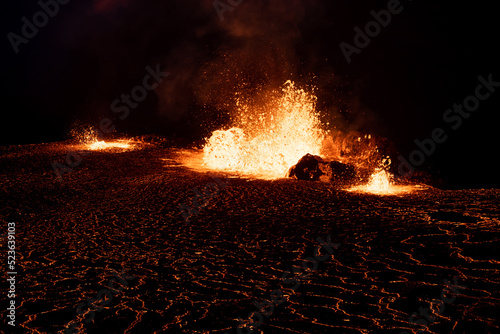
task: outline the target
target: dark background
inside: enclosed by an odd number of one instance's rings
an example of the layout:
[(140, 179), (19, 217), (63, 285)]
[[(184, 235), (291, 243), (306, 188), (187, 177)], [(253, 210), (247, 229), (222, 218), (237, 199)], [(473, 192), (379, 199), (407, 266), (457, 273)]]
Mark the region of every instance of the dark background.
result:
[(444, 127), (449, 137), (419, 168), (443, 180), (446, 187), (500, 187), (496, 164), (498, 150), (497, 117), (500, 91), (494, 94), (455, 132), (441, 120), (444, 111), (474, 92), (478, 76), (493, 73), (493, 80), (500, 81), (498, 41), (498, 14), (494, 3), (472, 3), (420, 1), (400, 1), (404, 8), (359, 55), (354, 55), (348, 65), (339, 47), (340, 42), (353, 43), (355, 25), (361, 27), (373, 19), (369, 13), (387, 8), (387, 1), (245, 0), (232, 11), (224, 12), (224, 22), (219, 19), (211, 0), (156, 1), (118, 0), (73, 1), (60, 6), (58, 14), (15, 54), (6, 36), (10, 31), (20, 35), (23, 15), (30, 19), (41, 7), (33, 1), (2, 1), (2, 114), (0, 143), (4, 145), (49, 142), (67, 139), (69, 131), (76, 121), (97, 125), (101, 118), (115, 116), (110, 109), (111, 102), (140, 83), (146, 74), (145, 67), (159, 65), (171, 75), (124, 120), (113, 119), (118, 132), (129, 135), (154, 134), (195, 142), (228, 122), (234, 92), (264, 87), (277, 87), (290, 78), (303, 86), (312, 85), (317, 88), (318, 106), (324, 116), (345, 131), (365, 131), (388, 138), (405, 157), (416, 148), (413, 140), (428, 138), (435, 127)]

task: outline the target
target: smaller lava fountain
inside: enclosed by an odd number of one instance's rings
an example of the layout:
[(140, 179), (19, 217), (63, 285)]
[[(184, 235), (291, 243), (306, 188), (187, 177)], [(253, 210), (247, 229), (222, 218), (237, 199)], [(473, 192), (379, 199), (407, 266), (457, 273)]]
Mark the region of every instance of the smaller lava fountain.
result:
[(129, 149), (133, 146), (127, 141), (125, 140), (114, 140), (116, 141), (109, 142), (101, 141), (97, 141), (87, 145), (90, 150), (102, 150), (114, 148)]
[(129, 140), (115, 140), (109, 141), (99, 140), (99, 135), (97, 130), (91, 126), (75, 126), (70, 133), (86, 150), (103, 150), (114, 149), (129, 150), (134, 148), (134, 144)]
[(392, 176), (386, 171), (382, 169), (378, 169), (370, 177), (369, 183), (364, 186), (368, 192), (389, 192), (392, 185)]
[(349, 188), (348, 191), (368, 193), (378, 195), (396, 195), (408, 193), (421, 188), (421, 186), (415, 185), (397, 185), (394, 183), (392, 174), (391, 174), (383, 168), (377, 168), (373, 174), (371, 174), (369, 180), (367, 184), (360, 185)]

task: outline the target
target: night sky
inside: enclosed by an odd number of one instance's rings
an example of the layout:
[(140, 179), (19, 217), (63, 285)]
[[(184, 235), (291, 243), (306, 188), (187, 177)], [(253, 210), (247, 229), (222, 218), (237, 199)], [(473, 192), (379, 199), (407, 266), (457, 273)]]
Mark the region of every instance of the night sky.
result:
[[(6, 145), (64, 141), (75, 121), (97, 126), (102, 118), (111, 118), (117, 134), (132, 135), (153, 134), (194, 142), (227, 123), (236, 92), (277, 87), (290, 79), (306, 87), (315, 86), (319, 108), (326, 119), (334, 121), (338, 128), (347, 131), (363, 131), (388, 138), (404, 158), (417, 148), (415, 141), (431, 137), (434, 128), (443, 128), (447, 137), (418, 169), (443, 179), (445, 187), (487, 187), (500, 186), (497, 175), (499, 87), (458, 125), (458, 120), (447, 122), (442, 118), (447, 110), (475, 93), (479, 75), (500, 83), (498, 40), (498, 12), (494, 4), (404, 0), (396, 7), (399, 13), (391, 15), (391, 21), (347, 62), (339, 45), (344, 42), (354, 46), (355, 26), (364, 31), (366, 23), (374, 20), (371, 11), (386, 10), (392, 1), (220, 0), (231, 9), (218, 14), (213, 0), (153, 1), (119, 0), (70, 1), (58, 5), (57, 13), (43, 22), (34, 36), (13, 47), (12, 34), (23, 38), (23, 16), (32, 24), (34, 14), (41, 10), (40, 4), (33, 0), (2, 2), (2, 124), (0, 144)], [(112, 110), (111, 103), (142, 83), (150, 66), (169, 75), (124, 117)]]

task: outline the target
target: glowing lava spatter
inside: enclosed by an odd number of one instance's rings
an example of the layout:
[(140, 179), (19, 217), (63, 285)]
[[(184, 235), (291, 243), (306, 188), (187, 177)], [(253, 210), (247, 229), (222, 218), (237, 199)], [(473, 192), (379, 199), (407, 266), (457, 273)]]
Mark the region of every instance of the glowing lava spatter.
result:
[(369, 193), (379, 195), (395, 195), (402, 194), (410, 192), (419, 188), (418, 186), (402, 185), (396, 185), (393, 181), (393, 176), (389, 172), (382, 168), (377, 168), (372, 175), (371, 175), (367, 184), (355, 186), (346, 190), (351, 191)]
[(132, 144), (127, 140), (117, 140), (109, 141), (99, 140), (99, 136), (97, 130), (90, 126), (78, 126), (71, 130), (72, 136), (86, 149), (90, 150), (94, 150), (119, 149), (129, 149), (133, 148), (133, 144)]
[(368, 184), (365, 186), (367, 191), (376, 193), (377, 192), (387, 192), (390, 190), (392, 183), (392, 179), (391, 181), (392, 176), (386, 171), (382, 169), (379, 169), (374, 172), (370, 177)]
[(238, 172), (270, 179), (285, 177), (287, 170), (303, 156), (308, 153), (316, 155), (320, 154), (324, 135), (315, 106), (317, 101), (315, 96), (297, 88), (293, 82), (287, 80), (280, 94), (271, 98), (268, 103), (258, 106), (242, 103), (238, 104), (239, 111), (234, 126), (228, 130), (216, 130), (208, 140), (204, 148), (204, 163), (208, 168)]
[(97, 141), (87, 144), (88, 149), (93, 150), (103, 150), (112, 148), (116, 148), (127, 149), (131, 148), (131, 144), (127, 141), (121, 140), (117, 140), (115, 141), (109, 142), (101, 141)]
[[(360, 135), (356, 134), (346, 135), (341, 133), (335, 134), (323, 130), (316, 107), (316, 97), (302, 89), (297, 88), (292, 81), (287, 81), (279, 93), (267, 97), (267, 103), (237, 102), (238, 109), (232, 127), (226, 130), (215, 130), (207, 141), (203, 149), (203, 169), (228, 171), (266, 179), (284, 178), (289, 168), (294, 165), (306, 154), (318, 155), (328, 159), (352, 164), (359, 171), (367, 171), (374, 170), (374, 166), (379, 166), (371, 175), (367, 184), (352, 187), (348, 190), (382, 195), (406, 193), (416, 188), (409, 186), (395, 185), (388, 170), (391, 161), (380, 155), (376, 142), (370, 135)], [(186, 156), (186, 166), (197, 166), (194, 159)]]

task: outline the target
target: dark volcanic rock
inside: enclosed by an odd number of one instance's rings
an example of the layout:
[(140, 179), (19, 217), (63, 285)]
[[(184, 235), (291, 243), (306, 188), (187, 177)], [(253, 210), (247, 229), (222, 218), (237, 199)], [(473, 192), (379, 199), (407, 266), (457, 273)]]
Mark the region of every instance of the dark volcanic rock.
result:
[(295, 177), (300, 180), (318, 180), (320, 176), (324, 174), (320, 167), (320, 164), (325, 164), (322, 158), (318, 156), (312, 155), (308, 153), (299, 160), (296, 165), (291, 167), (288, 172), (288, 177)]
[[(398, 333), (415, 329), (407, 319), (412, 313), (432, 306), (421, 299), (440, 301), (440, 292), (450, 284), (467, 287), (458, 291), (455, 302), (446, 306), (441, 318), (427, 325), (430, 333), (499, 333), (498, 308), (500, 273), (498, 250), (500, 243), (499, 214), (500, 190), (442, 190), (431, 188), (397, 196), (384, 196), (339, 190), (325, 182), (299, 182), (290, 179), (266, 180), (242, 177), (232, 174), (213, 172), (226, 186), (208, 200), (208, 204), (186, 223), (178, 204), (196, 206), (196, 192), (203, 192), (206, 185), (217, 181), (208, 173), (194, 170), (182, 164), (183, 159), (202, 152), (198, 150), (186, 151), (148, 144), (141, 149), (123, 152), (107, 151), (89, 153), (59, 182), (51, 166), (52, 161), (64, 162), (73, 145), (67, 142), (0, 148), (0, 220), (5, 224), (0, 234), (7, 234), (7, 222), (16, 222), (15, 242), (19, 250), (19, 297), (16, 293), (16, 324), (27, 333), (63, 333), (73, 323), (81, 323), (80, 333), (174, 333), (181, 334), (238, 332), (239, 317), (246, 321), (256, 304), (272, 298), (272, 289), (292, 290), (293, 285), (279, 283), (277, 278), (297, 267), (297, 293), (288, 294), (289, 301), (275, 306), (273, 316), (266, 317), (255, 333), (277, 334), (286, 333), (320, 334), (329, 333)], [(79, 303), (98, 296), (97, 292), (113, 281), (118, 293), (100, 313), (88, 304), (95, 317), (92, 323), (85, 323), (86, 317), (77, 313)], [(307, 258), (316, 255), (317, 237), (328, 241), (340, 245), (330, 256), (315, 269), (305, 270)], [(111, 270), (120, 273), (122, 268), (130, 268), (126, 273), (137, 277), (125, 287)]]
[(291, 167), (288, 172), (288, 177), (295, 177), (300, 180), (317, 180), (321, 177), (332, 182), (345, 184), (352, 183), (356, 178), (357, 174), (354, 166), (337, 161), (325, 162), (321, 157), (314, 155), (308, 153), (299, 160), (296, 165)]

